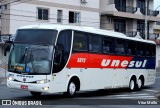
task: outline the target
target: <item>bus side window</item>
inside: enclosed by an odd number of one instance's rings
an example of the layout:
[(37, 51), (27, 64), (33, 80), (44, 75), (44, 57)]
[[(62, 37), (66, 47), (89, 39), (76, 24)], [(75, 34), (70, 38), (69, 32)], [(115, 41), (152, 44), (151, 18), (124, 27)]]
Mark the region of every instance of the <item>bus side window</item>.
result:
[(113, 46), (114, 40), (111, 38), (106, 37), (104, 38), (103, 39), (103, 53), (114, 53)]
[(126, 44), (125, 40), (120, 39), (116, 39), (116, 45), (115, 50), (116, 54), (124, 55), (125, 53), (125, 42)]
[(137, 56), (145, 56), (145, 43), (139, 42), (137, 42)]
[(72, 31), (70, 30), (65, 30), (60, 32), (58, 37), (56, 46), (55, 51), (54, 60), (53, 73), (55, 73), (59, 72), (63, 69), (67, 62), (69, 57), (71, 47), (71, 43)]
[(146, 56), (149, 57), (154, 57), (155, 55), (155, 45), (151, 44), (146, 44)]
[(154, 57), (155, 57), (156, 53), (156, 45), (151, 45), (151, 56)]
[(73, 47), (73, 51), (87, 51), (88, 49), (88, 47), (87, 44), (88, 46), (87, 41), (87, 35), (85, 33), (81, 32), (79, 32), (75, 31), (74, 34), (74, 38)]
[(101, 53), (101, 52), (102, 47), (101, 49), (101, 43), (102, 39), (101, 41), (101, 36), (90, 34), (89, 35), (89, 51), (92, 52), (97, 53)]
[(136, 55), (136, 42), (132, 41), (127, 41), (127, 55), (132, 55), (130, 56), (135, 55)]

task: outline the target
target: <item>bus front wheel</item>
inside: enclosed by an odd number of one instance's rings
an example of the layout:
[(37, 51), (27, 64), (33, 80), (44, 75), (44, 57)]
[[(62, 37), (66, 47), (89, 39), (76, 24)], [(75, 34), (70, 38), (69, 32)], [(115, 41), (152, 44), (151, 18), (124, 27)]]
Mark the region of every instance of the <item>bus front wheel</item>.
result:
[(29, 92), (33, 95), (31, 96), (35, 96), (36, 97), (41, 95), (41, 92), (35, 92), (31, 91)]
[(75, 82), (71, 81), (70, 81), (68, 85), (67, 92), (64, 93), (65, 96), (70, 97), (74, 97), (74, 96), (76, 93), (76, 86)]

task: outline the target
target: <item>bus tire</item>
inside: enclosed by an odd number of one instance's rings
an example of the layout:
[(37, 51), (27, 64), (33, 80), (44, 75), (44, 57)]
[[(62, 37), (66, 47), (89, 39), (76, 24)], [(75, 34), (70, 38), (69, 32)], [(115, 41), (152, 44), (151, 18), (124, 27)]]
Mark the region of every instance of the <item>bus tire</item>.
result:
[(141, 90), (144, 84), (144, 77), (143, 76), (139, 78), (137, 82), (137, 90)]
[(29, 92), (33, 95), (31, 96), (37, 97), (41, 95), (41, 92), (35, 92), (31, 91)]
[(76, 93), (76, 89), (77, 87), (75, 83), (76, 82), (70, 81), (68, 85), (67, 92), (64, 92), (64, 95), (68, 97), (74, 97)]
[(130, 81), (129, 85), (129, 89), (130, 91), (134, 91), (136, 87), (136, 81), (132, 78)]

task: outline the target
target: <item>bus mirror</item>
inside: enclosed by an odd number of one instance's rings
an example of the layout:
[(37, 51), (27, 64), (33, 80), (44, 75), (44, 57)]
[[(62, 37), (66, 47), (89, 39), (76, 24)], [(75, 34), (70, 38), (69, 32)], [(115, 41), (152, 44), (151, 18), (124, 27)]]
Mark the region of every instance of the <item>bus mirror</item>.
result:
[(12, 41), (7, 41), (6, 43), (5, 41), (4, 48), (4, 56), (8, 55), (7, 54), (8, 51), (9, 53), (12, 43), (14, 45)]

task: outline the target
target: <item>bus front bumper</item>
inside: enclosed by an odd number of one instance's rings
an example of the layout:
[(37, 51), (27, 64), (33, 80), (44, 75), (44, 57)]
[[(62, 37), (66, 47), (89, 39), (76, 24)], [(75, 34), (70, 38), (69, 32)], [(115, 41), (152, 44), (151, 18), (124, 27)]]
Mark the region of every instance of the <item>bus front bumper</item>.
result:
[(7, 80), (7, 85), (10, 89), (11, 88), (23, 90), (32, 91), (39, 92), (43, 92), (50, 93), (50, 89), (49, 85), (51, 85), (49, 83), (43, 84), (30, 83), (26, 83), (13, 81)]

